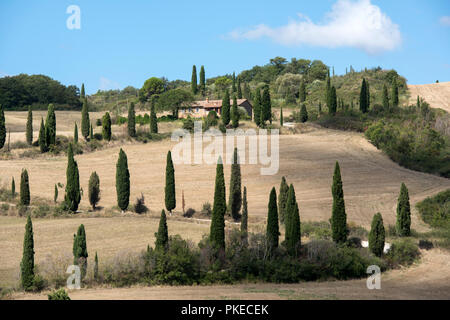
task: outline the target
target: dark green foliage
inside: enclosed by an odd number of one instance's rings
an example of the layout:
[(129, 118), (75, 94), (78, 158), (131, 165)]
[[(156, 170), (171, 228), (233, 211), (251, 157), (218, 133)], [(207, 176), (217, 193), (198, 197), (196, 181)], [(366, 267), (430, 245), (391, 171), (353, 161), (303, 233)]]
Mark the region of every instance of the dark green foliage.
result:
[(283, 114), (283, 109), (281, 106), (280, 117), (280, 127), (283, 127), (283, 121), (284, 123)]
[(268, 206), (268, 212), (267, 227), (266, 234), (269, 244), (269, 248), (273, 249), (278, 247), (280, 234), (279, 230), (278, 215), (277, 205), (276, 192), (274, 186), (271, 191)]
[(341, 176), (339, 163), (336, 161), (333, 178), (332, 189), (333, 200), (331, 221), (332, 233), (332, 238), (334, 242), (339, 243), (345, 243), (347, 239), (347, 226), (344, 197), (342, 181)]
[(254, 121), (257, 126), (260, 126), (261, 124), (261, 115), (262, 111), (261, 102), (261, 97), (260, 90), (257, 88), (254, 95), (253, 107), (253, 111)]
[(370, 94), (370, 86), (368, 80), (366, 80), (366, 89), (367, 97), (366, 102), (367, 100), (367, 108), (369, 111), (370, 107), (370, 101), (371, 103)]
[(337, 102), (336, 89), (333, 85), (330, 90), (329, 96), (328, 107), (330, 116), (331, 115), (335, 115), (337, 110)]
[(58, 198), (58, 188), (57, 184), (55, 184), (54, 189), (54, 203), (56, 203)]
[(111, 139), (111, 118), (108, 111), (102, 118), (102, 135), (104, 140), (110, 141)]
[(14, 177), (12, 177), (11, 186), (11, 194), (14, 199), (16, 194), (15, 189), (15, 182)]
[(166, 208), (169, 212), (173, 212), (171, 211), (176, 208), (176, 204), (175, 181), (175, 175), (174, 168), (171, 155), (171, 151), (168, 151), (166, 165), (165, 188), (165, 204)]
[(157, 115), (156, 114), (154, 105), (152, 103), (150, 114), (150, 133), (158, 133)]
[(271, 100), (269, 88), (269, 86), (266, 86), (263, 91), (263, 94), (261, 100), (262, 119), (265, 121), (270, 121), (268, 122), (272, 123), (272, 117)]
[(49, 294), (48, 295), (48, 300), (67, 300), (71, 300), (66, 291), (62, 288), (60, 288), (60, 289), (53, 292)]
[(278, 214), (281, 225), (285, 223), (286, 211), (287, 201), (288, 199), (289, 187), (284, 176), (281, 178), (280, 189), (278, 199)]
[(33, 141), (33, 126), (32, 122), (33, 118), (32, 113), (32, 109), (30, 105), (28, 108), (27, 122), (26, 125), (26, 140), (29, 145), (32, 145)]
[(242, 203), (241, 182), (241, 176), (240, 161), (237, 148), (234, 148), (233, 161), (231, 165), (230, 191), (229, 196), (229, 205), (231, 213), (232, 218), (237, 222), (241, 218), (240, 211)]
[(443, 191), (432, 197), (429, 197), (418, 203), (416, 206), (424, 222), (429, 224), (435, 228), (445, 228), (450, 229), (450, 189), (446, 189), (448, 190)]
[(49, 104), (48, 109), (47, 116), (45, 124), (45, 129), (46, 145), (48, 149), (51, 145), (55, 145), (56, 141), (56, 117), (55, 113), (54, 106), (53, 104)]
[(361, 87), (360, 96), (360, 111), (363, 113), (367, 113), (369, 108), (368, 101), (368, 90), (365, 78), (363, 78)]
[(79, 265), (81, 270), (81, 275), (83, 279), (86, 275), (87, 269), (87, 260), (88, 256), (87, 247), (86, 234), (85, 229), (83, 224), (81, 224), (78, 229), (76, 234), (74, 234), (73, 250), (74, 262), (75, 265)]
[(386, 86), (384, 83), (383, 87), (382, 96), (383, 109), (384, 111), (388, 111), (389, 109), (389, 100), (388, 91)]
[(247, 242), (248, 238), (248, 211), (247, 194), (247, 190), (245, 186), (243, 192), (242, 208), (241, 227), (241, 231), (244, 241)]
[(399, 103), (399, 93), (398, 86), (396, 78), (392, 83), (391, 90), (391, 96), (392, 106), (394, 107), (398, 107)]
[(298, 204), (296, 200), (295, 191), (292, 183), (289, 188), (287, 202), (286, 206), (285, 221), (285, 245), (288, 252), (291, 256), (297, 256), (301, 245), (300, 221)]
[(0, 105), (0, 149), (3, 148), (4, 145), (6, 140), (6, 132), (5, 119), (4, 110), (2, 105)]
[(394, 268), (400, 266), (408, 266), (412, 264), (419, 258), (420, 254), (418, 247), (411, 239), (406, 238), (404, 239), (400, 239), (393, 242), (389, 251), (386, 255), (386, 259), (389, 265)]
[(206, 94), (206, 86), (205, 69), (203, 65), (201, 67), (199, 77), (200, 75), (200, 83), (199, 83), (201, 94), (204, 95)]
[(305, 103), (301, 104), (300, 115), (300, 121), (303, 123), (308, 121), (308, 114), (307, 109), (305, 104), (303, 104)]
[(89, 188), (88, 193), (89, 201), (94, 211), (95, 211), (97, 203), (100, 201), (100, 182), (99, 177), (95, 171), (91, 174), (89, 181)]
[(85, 89), (84, 84), (83, 82), (81, 87), (80, 94), (80, 99), (84, 101), (85, 99)]
[(232, 127), (234, 128), (238, 128), (239, 126), (239, 113), (237, 103), (237, 99), (235, 95), (233, 98), (233, 103), (231, 113), (232, 123)]
[(134, 102), (131, 102), (128, 111), (128, 135), (131, 137), (135, 137), (136, 135), (136, 124), (135, 107)]
[(94, 135), (92, 122), (91, 121), (90, 128), (90, 133), (89, 138), (90, 140), (94, 140)]
[(212, 219), (210, 227), (210, 240), (215, 248), (221, 249), (225, 249), (225, 223), (224, 218), (226, 211), (226, 196), (224, 176), (222, 159), (219, 157), (216, 170), (216, 175), (214, 197), (214, 202), (213, 206)]
[(40, 128), (38, 141), (41, 154), (47, 151), (46, 134), (45, 126), (43, 118), (41, 118), (41, 123)]
[(34, 247), (33, 228), (31, 218), (29, 215), (27, 218), (27, 222), (25, 227), (25, 231), (23, 247), (23, 255), (20, 267), (21, 272), (20, 273), (21, 285), (24, 290), (28, 291), (33, 289), (34, 280), (35, 276), (34, 271)]
[(225, 90), (224, 97), (222, 100), (221, 116), (223, 125), (226, 126), (229, 124), (230, 120), (230, 98), (228, 90)]
[(232, 93), (235, 94), (236, 92), (236, 79), (235, 72), (233, 72), (232, 79)]
[(301, 103), (302, 103), (306, 101), (307, 92), (306, 94), (306, 86), (304, 80), (302, 79), (300, 84), (299, 93), (299, 99)]
[(140, 214), (148, 212), (148, 209), (146, 205), (145, 204), (145, 199), (143, 194), (141, 192), (141, 196), (137, 198), (136, 197), (136, 201), (134, 205), (134, 212), (138, 214)]
[(382, 217), (380, 213), (376, 213), (378, 214), (375, 214), (372, 221), (371, 228), (369, 235), (369, 248), (371, 252), (375, 255), (379, 257), (381, 257), (383, 253), (385, 242), (385, 231)]
[(30, 203), (30, 197), (29, 178), (28, 173), (26, 169), (23, 169), (21, 174), (20, 193), (20, 197), (19, 204), (24, 206), (28, 206)]
[(73, 140), (74, 144), (77, 144), (78, 142), (78, 129), (77, 124), (75, 121), (74, 132), (74, 136)]
[(237, 79), (237, 97), (238, 99), (242, 99), (243, 95), (242, 97), (241, 81), (239, 76)]
[(119, 153), (119, 157), (116, 166), (116, 181), (117, 203), (119, 208), (123, 211), (127, 209), (129, 204), (130, 190), (130, 174), (128, 168), (127, 157), (125, 153), (121, 148)]
[(169, 241), (168, 230), (165, 211), (163, 210), (162, 210), (160, 219), (159, 224), (158, 232), (156, 233), (155, 234), (156, 241), (155, 242), (155, 249), (157, 250), (161, 250), (166, 251), (168, 248)]
[(411, 217), (409, 197), (408, 189), (404, 183), (402, 183), (397, 206), (397, 212), (396, 227), (397, 235), (402, 237), (405, 236), (410, 236), (411, 232), (410, 228), (411, 222)]
[(68, 162), (66, 172), (66, 176), (67, 180), (66, 185), (64, 202), (65, 202), (66, 209), (74, 212), (77, 211), (81, 198), (80, 189), (79, 174), (77, 162), (74, 160), (73, 149), (72, 144), (69, 144), (67, 155), (68, 155)]
[(98, 256), (96, 251), (95, 255), (94, 264), (94, 268), (93, 273), (94, 273), (93, 277), (94, 275), (94, 280), (97, 281), (99, 280), (99, 275), (98, 271), (99, 273), (98, 260)]
[(197, 94), (198, 91), (197, 76), (196, 66), (194, 64), (192, 69), (191, 84), (191, 89), (193, 94)]
[(82, 111), (81, 126), (81, 131), (82, 135), (87, 142), (88, 138), (88, 137), (90, 133), (90, 127), (89, 112), (87, 100), (84, 100), (83, 103)]

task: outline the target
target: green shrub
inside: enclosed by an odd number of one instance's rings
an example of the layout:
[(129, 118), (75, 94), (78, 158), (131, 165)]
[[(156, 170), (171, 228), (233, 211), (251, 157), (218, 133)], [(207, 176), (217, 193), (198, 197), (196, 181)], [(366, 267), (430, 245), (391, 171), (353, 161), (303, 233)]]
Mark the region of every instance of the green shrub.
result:
[(386, 255), (386, 260), (391, 267), (397, 267), (401, 265), (404, 266), (408, 266), (415, 262), (419, 258), (420, 254), (418, 247), (411, 239), (406, 238), (404, 239), (400, 239), (393, 242), (389, 251)]
[(61, 289), (54, 291), (50, 294), (48, 296), (48, 300), (71, 300), (67, 293), (66, 292), (62, 287)]
[(417, 204), (416, 206), (424, 222), (425, 222), (436, 228), (450, 228), (450, 188), (432, 197), (429, 197), (422, 201)]

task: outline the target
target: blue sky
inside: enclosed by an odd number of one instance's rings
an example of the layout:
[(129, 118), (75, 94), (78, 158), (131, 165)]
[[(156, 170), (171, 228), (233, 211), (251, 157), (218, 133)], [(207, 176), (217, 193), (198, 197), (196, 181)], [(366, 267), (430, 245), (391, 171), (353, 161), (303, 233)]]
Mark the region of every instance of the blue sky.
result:
[[(207, 77), (249, 69), (253, 66), (266, 64), (273, 56), (319, 59), (328, 65), (334, 66), (337, 74), (342, 74), (350, 64), (357, 70), (367, 67), (380, 66), (384, 68), (394, 68), (412, 84), (450, 81), (450, 0), (425, 1), (415, 0), (380, 1), (374, 0), (268, 1), (176, 1), (48, 0), (33, 1), (25, 0), (1, 0), (0, 5), (0, 76), (20, 74), (45, 74), (67, 85), (72, 84), (80, 86), (83, 81), (89, 94), (101, 89), (123, 88), (128, 85), (139, 87), (151, 76), (190, 80), (192, 65), (205, 65)], [(81, 11), (81, 29), (68, 30), (66, 22), (70, 15), (66, 11), (70, 5), (78, 5)]]

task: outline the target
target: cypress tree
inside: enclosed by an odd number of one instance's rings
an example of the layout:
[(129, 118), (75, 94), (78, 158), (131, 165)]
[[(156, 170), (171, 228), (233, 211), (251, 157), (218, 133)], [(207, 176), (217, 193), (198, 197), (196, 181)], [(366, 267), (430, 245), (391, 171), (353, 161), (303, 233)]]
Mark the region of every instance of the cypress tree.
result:
[(229, 203), (231, 215), (236, 222), (240, 219), (240, 211), (242, 203), (241, 182), (241, 175), (240, 162), (237, 148), (234, 148), (233, 161), (231, 165), (230, 191), (229, 196)]
[(203, 65), (202, 64), (200, 71), (200, 86), (201, 94), (204, 96), (206, 93), (206, 86), (205, 69)]
[(16, 195), (15, 188), (15, 182), (14, 177), (12, 177), (11, 186), (11, 194), (14, 199), (15, 197), (15, 193)]
[(283, 109), (281, 106), (280, 117), (280, 127), (283, 127), (283, 120), (284, 122), (283, 115)]
[(135, 111), (135, 107), (134, 102), (131, 102), (128, 111), (128, 135), (131, 137), (135, 137), (136, 135), (136, 126)]
[(26, 140), (29, 145), (32, 145), (33, 141), (33, 126), (32, 119), (33, 121), (32, 113), (32, 109), (30, 105), (28, 108), (28, 112), (26, 128)]
[(34, 280), (34, 235), (33, 230), (32, 221), (30, 216), (27, 217), (27, 222), (25, 227), (25, 231), (23, 247), (23, 255), (22, 260), (20, 266), (21, 270), (20, 275), (21, 281), (21, 285), (24, 290), (27, 291), (31, 290), (33, 288)]
[(223, 125), (226, 126), (229, 124), (230, 120), (230, 98), (228, 90), (225, 90), (224, 98), (222, 100), (222, 111), (221, 116)]
[(0, 103), (0, 149), (3, 148), (4, 145), (6, 140), (6, 131), (5, 118), (3, 106)]
[(53, 104), (49, 104), (45, 126), (45, 129), (46, 145), (48, 149), (51, 145), (55, 145), (56, 143), (56, 118)]
[(81, 275), (83, 279), (86, 275), (87, 267), (87, 262), (88, 254), (87, 249), (86, 234), (85, 229), (83, 224), (81, 224), (78, 229), (76, 234), (74, 234), (73, 251), (74, 261), (74, 265), (79, 265), (81, 270)]
[(331, 115), (335, 115), (337, 110), (337, 102), (336, 89), (333, 85), (330, 90), (329, 101), (329, 105), (328, 103), (329, 109), (329, 114)]
[(304, 80), (302, 79), (300, 84), (299, 93), (299, 99), (301, 103), (305, 102), (306, 101), (306, 97), (307, 93), (306, 92), (306, 88)]
[(409, 193), (406, 184), (402, 183), (398, 200), (397, 207), (397, 212), (396, 227), (397, 235), (402, 237), (406, 236), (410, 236), (411, 214), (410, 210)]
[(295, 191), (292, 183), (289, 188), (288, 197), (286, 206), (285, 229), (285, 244), (288, 251), (290, 255), (296, 256), (300, 247), (301, 243), (300, 222), (299, 211), (298, 204), (296, 200)]
[(266, 235), (268, 240), (269, 246), (272, 249), (278, 247), (279, 242), (279, 238), (280, 232), (279, 233), (278, 215), (277, 204), (276, 191), (274, 186), (271, 191), (268, 206), (268, 215)]
[(198, 90), (197, 81), (197, 76), (196, 67), (194, 64), (192, 70), (191, 84), (191, 88), (194, 95), (197, 94)]
[(99, 280), (98, 271), (99, 270), (98, 265), (98, 256), (96, 251), (95, 255), (94, 264), (94, 280), (97, 281)]
[(128, 169), (127, 158), (126, 154), (121, 148), (119, 153), (119, 157), (116, 166), (116, 185), (117, 199), (118, 207), (123, 211), (127, 209), (129, 204), (130, 190), (130, 174)]
[(26, 169), (23, 169), (21, 174), (20, 193), (20, 199), (19, 204), (23, 206), (28, 206), (30, 203), (30, 195), (29, 182), (29, 178), (28, 173)]
[(92, 121), (90, 124), (90, 134), (89, 138), (90, 140), (94, 140), (94, 135)]
[(369, 235), (369, 248), (372, 253), (380, 258), (383, 253), (385, 242), (385, 231), (382, 217), (380, 213), (378, 213), (374, 215), (371, 225), (371, 229)]
[(241, 231), (244, 242), (247, 243), (248, 241), (248, 211), (247, 194), (247, 190), (245, 186), (244, 187), (243, 193), (242, 208), (241, 227)]
[(95, 211), (97, 203), (99, 202), (100, 198), (100, 182), (98, 174), (94, 171), (91, 175), (89, 181), (89, 189), (88, 191), (89, 201), (94, 211)]
[(166, 165), (166, 170), (165, 193), (165, 205), (167, 210), (171, 213), (174, 208), (175, 210), (176, 204), (175, 181), (175, 177), (174, 168), (171, 155), (171, 151), (168, 151)]
[(234, 128), (238, 128), (239, 126), (239, 114), (238, 109), (236, 96), (234, 96), (233, 98), (232, 113), (231, 111), (232, 121), (232, 127)]
[(347, 227), (343, 187), (341, 178), (340, 167), (338, 162), (336, 162), (335, 167), (333, 178), (332, 189), (333, 200), (332, 211), (331, 223), (332, 231), (332, 238), (334, 242), (339, 243), (345, 243), (347, 239)]
[(367, 96), (366, 100), (367, 110), (371, 109), (370, 108), (370, 100), (371, 102), (370, 95), (370, 86), (369, 81), (366, 81), (366, 90)]
[[(329, 74), (329, 69), (328, 72), (326, 80), (325, 97), (326, 104), (329, 111), (332, 109), (331, 102), (331, 82)], [(330, 114), (332, 113), (330, 112), (329, 112)]]
[(214, 201), (212, 214), (212, 218), (210, 228), (210, 239), (215, 248), (220, 249), (225, 249), (225, 223), (224, 218), (226, 210), (226, 195), (223, 169), (223, 165), (221, 157), (219, 157), (216, 170), (216, 175), (214, 197)]
[(58, 198), (58, 188), (57, 184), (55, 184), (54, 189), (54, 203), (56, 203)]
[(417, 97), (416, 106), (417, 110), (420, 110), (421, 103), (420, 105), (420, 99), (418, 95)]
[(238, 99), (242, 99), (241, 81), (239, 76), (238, 75), (237, 82), (237, 97)]
[(272, 123), (271, 108), (271, 99), (269, 90), (269, 86), (266, 86), (263, 91), (263, 94), (261, 100), (262, 112), (264, 121), (268, 121), (271, 123)]
[(389, 109), (389, 101), (388, 92), (387, 88), (385, 84), (383, 84), (382, 98), (383, 108), (384, 111), (388, 111)]
[(82, 135), (87, 142), (88, 138), (90, 131), (90, 123), (89, 116), (88, 105), (86, 100), (84, 100), (83, 103), (82, 109), (81, 128)]
[(278, 199), (278, 214), (281, 225), (285, 223), (286, 212), (287, 200), (289, 191), (289, 187), (284, 176), (281, 178), (280, 189)]
[(366, 113), (368, 111), (367, 100), (367, 88), (365, 78), (363, 78), (360, 93), (360, 110), (362, 113)]
[(233, 72), (232, 79), (232, 92), (233, 94), (236, 93), (236, 79), (235, 72)]
[(102, 135), (104, 140), (110, 141), (111, 139), (112, 134), (111, 133), (111, 118), (108, 111), (103, 117), (102, 122)]
[(68, 161), (66, 173), (67, 182), (66, 183), (64, 203), (65, 202), (66, 209), (74, 212), (77, 211), (81, 198), (80, 191), (79, 174), (77, 162), (74, 160), (73, 149), (72, 144), (69, 144), (67, 155), (68, 155)]
[(41, 118), (41, 124), (40, 128), (38, 141), (39, 143), (40, 152), (43, 153), (47, 151), (47, 145), (46, 140), (47, 142), (46, 135), (46, 131), (43, 118)]
[(253, 108), (254, 114), (254, 121), (257, 126), (260, 126), (261, 122), (261, 99), (260, 90), (257, 88), (255, 91), (255, 95)]
[(306, 107), (307, 106), (303, 103), (301, 104), (300, 115), (300, 119), (302, 123), (307, 122), (308, 118), (308, 113)]
[(158, 232), (156, 233), (155, 234), (156, 241), (155, 242), (155, 249), (158, 250), (167, 250), (169, 243), (168, 230), (165, 211), (163, 210), (162, 210), (160, 219), (159, 224)]
[(84, 83), (82, 83), (80, 94), (80, 98), (83, 100), (85, 100), (85, 90)]
[(157, 118), (154, 105), (153, 106), (153, 102), (151, 107), (150, 114), (150, 133), (158, 133), (158, 129)]
[(395, 79), (392, 83), (391, 94), (391, 99), (393, 108), (394, 107), (398, 107), (399, 103), (399, 94), (398, 89), (397, 82)]
[(73, 140), (74, 144), (77, 144), (78, 142), (78, 131), (77, 124), (75, 121), (74, 132), (74, 136)]
[(320, 101), (319, 100), (318, 110), (319, 116), (322, 112), (322, 105)]

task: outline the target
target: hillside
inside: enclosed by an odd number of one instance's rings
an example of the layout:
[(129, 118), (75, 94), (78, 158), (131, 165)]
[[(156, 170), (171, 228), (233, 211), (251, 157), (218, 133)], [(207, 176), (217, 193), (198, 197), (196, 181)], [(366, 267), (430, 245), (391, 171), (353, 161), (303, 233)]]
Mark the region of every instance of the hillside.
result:
[(408, 85), (408, 90), (410, 94), (409, 103), (412, 104), (416, 104), (417, 96), (421, 97), (429, 103), (431, 107), (436, 108), (440, 108), (450, 113), (450, 82), (444, 82), (442, 83), (438, 83), (419, 85)]

